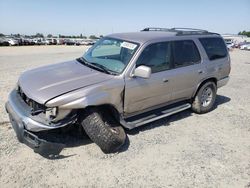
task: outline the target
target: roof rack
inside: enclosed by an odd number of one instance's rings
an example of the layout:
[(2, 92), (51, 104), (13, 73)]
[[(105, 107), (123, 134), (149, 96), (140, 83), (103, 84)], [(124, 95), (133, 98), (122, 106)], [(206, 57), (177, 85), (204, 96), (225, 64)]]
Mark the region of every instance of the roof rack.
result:
[(147, 27), (149, 28), (145, 28), (142, 30), (140, 31), (159, 31), (172, 32), (176, 32), (176, 35), (198, 35), (211, 34), (215, 34), (219, 35), (217, 33), (213, 33), (209, 32), (206, 30), (197, 29), (193, 28), (170, 28), (172, 29), (167, 28), (163, 28), (151, 27)]
[(140, 31), (168, 31), (171, 30), (167, 28), (163, 28), (151, 27), (147, 27), (149, 28), (145, 28), (142, 30)]

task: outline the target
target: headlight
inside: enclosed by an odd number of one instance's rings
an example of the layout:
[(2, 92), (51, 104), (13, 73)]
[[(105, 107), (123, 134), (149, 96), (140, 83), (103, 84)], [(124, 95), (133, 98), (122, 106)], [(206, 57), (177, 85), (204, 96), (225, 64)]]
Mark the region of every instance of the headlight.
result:
[(48, 120), (52, 120), (53, 119), (57, 116), (58, 110), (58, 108), (56, 107), (52, 107), (54, 108), (47, 108), (45, 114), (45, 115)]

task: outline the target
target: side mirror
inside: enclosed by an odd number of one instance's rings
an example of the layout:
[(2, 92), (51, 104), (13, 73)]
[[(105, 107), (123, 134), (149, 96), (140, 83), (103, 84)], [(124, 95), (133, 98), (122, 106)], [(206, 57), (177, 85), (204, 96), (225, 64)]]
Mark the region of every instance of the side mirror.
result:
[(151, 68), (143, 65), (142, 65), (138, 67), (134, 70), (134, 72), (133, 76), (139, 77), (147, 79), (148, 78), (150, 78), (151, 74)]

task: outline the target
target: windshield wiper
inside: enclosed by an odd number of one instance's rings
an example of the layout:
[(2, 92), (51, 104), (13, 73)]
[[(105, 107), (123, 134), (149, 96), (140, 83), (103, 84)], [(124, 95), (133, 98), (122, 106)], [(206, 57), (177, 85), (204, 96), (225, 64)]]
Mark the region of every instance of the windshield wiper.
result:
[(88, 67), (89, 63), (82, 57), (75, 59), (82, 64), (87, 65)]
[(91, 62), (89, 62), (84, 58), (82, 57), (78, 59), (79, 62), (84, 64), (90, 67), (94, 67), (95, 69), (102, 70), (100, 71), (107, 73), (105, 74), (117, 75), (117, 73), (108, 69), (104, 66), (100, 64)]
[(103, 70), (104, 72), (108, 74), (117, 75), (117, 73), (111, 70), (100, 64), (91, 62), (90, 64), (96, 66), (94, 67), (98, 67), (98, 68)]

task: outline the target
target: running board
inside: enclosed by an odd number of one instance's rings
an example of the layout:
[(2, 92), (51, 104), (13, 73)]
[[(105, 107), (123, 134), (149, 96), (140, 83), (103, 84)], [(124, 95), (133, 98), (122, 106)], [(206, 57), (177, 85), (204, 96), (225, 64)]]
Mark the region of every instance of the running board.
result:
[(192, 104), (186, 103), (175, 107), (170, 108), (164, 107), (166, 108), (160, 108), (160, 109), (149, 112), (144, 113), (136, 116), (130, 117), (121, 121), (120, 123), (125, 127), (128, 129), (132, 129), (151, 122), (161, 119), (174, 114), (185, 110), (190, 108)]

